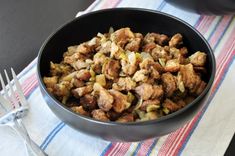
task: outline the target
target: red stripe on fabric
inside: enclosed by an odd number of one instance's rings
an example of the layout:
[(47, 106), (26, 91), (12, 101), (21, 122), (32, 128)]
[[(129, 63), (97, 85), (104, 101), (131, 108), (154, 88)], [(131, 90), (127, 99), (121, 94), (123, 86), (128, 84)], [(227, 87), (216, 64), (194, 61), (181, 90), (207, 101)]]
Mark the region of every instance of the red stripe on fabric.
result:
[[(27, 98), (32, 92), (33, 90), (34, 92), (34, 89), (37, 85), (38, 87), (38, 85), (37, 81), (33, 81), (35, 82), (31, 84), (29, 89), (24, 91), (24, 94)], [(19, 102), (19, 97), (17, 97), (17, 98)]]
[(130, 148), (131, 144), (132, 143), (124, 143), (124, 146), (120, 149), (116, 155), (117, 156), (121, 156), (125, 155), (129, 148)]
[(27, 87), (29, 82), (36, 79), (36, 74), (33, 74), (31, 75), (25, 80), (21, 83), (21, 86), (23, 90)]
[[(173, 145), (178, 142), (178, 140), (182, 137), (183, 133), (180, 132), (184, 132), (190, 125), (191, 124), (187, 124), (182, 128), (180, 129), (178, 135), (174, 138), (172, 143), (170, 144)], [(168, 148), (167, 151), (165, 151), (164, 155), (168, 155), (168, 152), (169, 154), (172, 150), (174, 146), (169, 146), (169, 150)]]
[[(37, 86), (38, 82), (35, 76), (37, 75), (35, 74), (33, 74), (27, 78), (21, 85), (24, 95), (27, 96), (29, 95), (34, 87)], [(18, 94), (17, 96), (18, 101), (19, 99)]]
[[(185, 140), (187, 135), (188, 137), (188, 135), (190, 132), (190, 131), (193, 127), (197, 120), (201, 114), (201, 111), (198, 113), (197, 114), (189, 124), (188, 122), (187, 128), (183, 130), (182, 134), (180, 138), (176, 141), (176, 143), (181, 140), (181, 137), (182, 137), (182, 135)], [(179, 150), (182, 145), (182, 142), (180, 142), (179, 145), (174, 147), (174, 145), (171, 151), (170, 150), (169, 154), (170, 156), (172, 151), (173, 152), (177, 150), (178, 148)]]
[(112, 153), (113, 148), (119, 144), (120, 143), (112, 143), (112, 145), (107, 151), (104, 155), (104, 156), (108, 156), (110, 153), (111, 151)]
[[(216, 86), (219, 84), (220, 81), (217, 80), (220, 80), (224, 76), (220, 74), (216, 74), (219, 75), (216, 77), (216, 80), (214, 84)], [(232, 51), (232, 53), (228, 53), (231, 54), (227, 58), (228, 60), (231, 59), (232, 56), (234, 55), (234, 50)], [(229, 61), (225, 61), (222, 63), (222, 66), (224, 66), (224, 63), (226, 65)], [(218, 69), (222, 72), (224, 70), (223, 68)], [(216, 90), (216, 88), (214, 88), (212, 90), (213, 93)], [(234, 46), (235, 42), (233, 42), (233, 46)], [(221, 70), (222, 70), (222, 71)], [(219, 72), (218, 72), (219, 73)]]
[[(159, 156), (163, 156), (167, 150), (168, 149), (169, 149), (172, 144), (174, 140), (180, 132), (182, 128), (179, 129), (173, 133), (169, 134), (167, 138), (161, 147), (158, 153), (159, 153)], [(184, 128), (186, 125), (183, 127)]]
[(151, 145), (153, 144), (154, 140), (155, 139), (151, 139), (144, 141), (144, 142), (140, 148), (137, 154), (137, 156), (141, 156), (146, 155), (146, 154), (148, 151)]
[[(174, 143), (177, 142), (179, 137), (177, 136), (181, 136), (183, 133), (182, 134), (180, 133), (189, 127), (187, 126), (189, 126), (192, 121), (193, 123), (193, 120), (191, 121), (187, 124), (175, 132), (170, 134), (172, 134), (172, 135), (167, 137), (167, 141), (169, 139), (170, 141), (165, 144), (168, 144), (168, 147), (163, 149), (164, 150), (159, 151), (159, 155), (165, 156), (166, 154), (166, 152), (168, 152), (170, 148), (174, 146), (170, 146)], [(163, 145), (164, 147), (165, 142)]]
[[(231, 47), (228, 46), (226, 46), (232, 43), (235, 39), (235, 34), (234, 36), (235, 32), (235, 30), (234, 28), (231, 34), (228, 38), (228, 42), (225, 42), (225, 46), (220, 50), (223, 50), (225, 52)], [(218, 62), (222, 62), (220, 61), (224, 58), (220, 56), (224, 54), (222, 53), (221, 52), (217, 58)], [(217, 63), (217, 69), (218, 67), (218, 66), (221, 64)]]
[(216, 29), (217, 29), (214, 34), (212, 38), (211, 36), (210, 42), (209, 40), (211, 46), (214, 47), (219, 36), (221, 36), (221, 33), (224, 32), (225, 27), (226, 29), (227, 24), (229, 24), (230, 19), (231, 21), (232, 16), (224, 16), (224, 17), (221, 21)]
[(203, 21), (204, 16), (201, 15), (199, 18), (199, 20), (197, 22), (194, 27), (198, 28), (199, 24), (201, 24), (202, 19)]
[[(30, 77), (25, 81), (23, 82), (26, 82), (22, 85), (21, 86), (23, 92), (25, 96), (28, 96), (30, 93), (32, 88), (34, 88), (36, 84), (35, 83), (35, 78), (32, 76)], [(18, 92), (15, 92), (16, 98), (19, 102), (19, 97), (17, 93)], [(37, 84), (37, 81), (36, 82)]]
[(27, 96), (32, 93), (32, 92), (34, 89), (34, 87), (38, 86), (38, 81), (34, 81), (34, 82), (30, 88), (28, 89), (26, 93), (27, 93), (26, 96)]
[(216, 17), (214, 16), (209, 16), (208, 18), (201, 29), (198, 30), (203, 34), (204, 34), (208, 31), (209, 27), (213, 21)]
[(120, 143), (118, 147), (114, 149), (110, 155), (111, 156), (116, 156), (116, 154), (121, 147), (122, 147), (124, 143)]
[[(225, 58), (225, 59), (228, 58), (229, 55), (231, 55), (231, 53), (228, 53), (233, 50), (232, 49), (232, 48), (235, 42), (235, 40), (234, 40), (231, 45), (230, 49), (228, 50), (229, 52), (227, 52), (224, 58)], [(218, 76), (221, 70), (222, 66), (220, 63), (220, 66), (217, 67), (216, 78), (215, 77), (216, 81), (218, 78), (217, 74)], [(220, 62), (225, 63), (226, 62), (226, 60), (225, 62), (223, 58), (223, 60)], [(227, 51), (226, 49), (225, 53)]]
[[(25, 96), (27, 96), (30, 92), (32, 87), (33, 89), (35, 86), (36, 77), (34, 76), (37, 74), (33, 74), (31, 75), (24, 81), (23, 82), (21, 85), (21, 87)], [(15, 92), (16, 98), (19, 102), (19, 97), (17, 93)]]
[[(22, 82), (22, 88), (23, 92), (27, 92), (28, 94), (28, 90), (29, 90), (35, 86), (35, 84), (36, 86), (38, 82), (35, 76), (33, 75), (27, 79), (28, 80), (24, 82), (24, 85)], [(31, 86), (34, 85), (33, 87)]]
[[(221, 70), (222, 65), (220, 63), (221, 67), (220, 65), (219, 67), (217, 63), (217, 69), (215, 81), (216, 80), (217, 82), (217, 78), (218, 79), (222, 76), (217, 76), (220, 72)], [(232, 45), (230, 48), (231, 49), (226, 49), (226, 47), (224, 51), (226, 52), (227, 51), (231, 51), (229, 50), (233, 51), (233, 49), (232, 49), (234, 45), (235, 41), (235, 40), (233, 40)], [(230, 53), (225, 53), (225, 57), (226, 59), (229, 54), (230, 56)], [(217, 83), (214, 84), (217, 85), (218, 81)], [(221, 62), (226, 62), (224, 61), (223, 61)], [(213, 89), (212, 91), (214, 91)], [(235, 30), (235, 29), (234, 28), (234, 30)], [(220, 57), (221, 57), (221, 56), (220, 55)]]
[[(223, 75), (222, 72), (223, 74), (226, 68), (229, 63), (229, 61), (225, 61), (226, 59), (227, 58), (223, 59), (224, 63), (223, 61), (222, 64), (220, 62), (221, 67), (222, 65), (222, 70), (223, 71), (219, 72), (220, 79), (217, 79), (216, 83), (214, 84), (212, 88), (213, 92), (211, 92), (212, 94), (215, 90), (215, 89), (218, 85)], [(182, 147), (183, 143), (187, 137), (191, 130), (192, 129), (188, 129), (187, 132), (187, 134), (182, 137), (184, 138), (181, 138), (180, 143), (178, 147), (175, 149), (180, 149)], [(227, 60), (231, 60), (233, 58), (232, 51), (231, 56), (230, 54)], [(200, 111), (200, 115), (196, 116), (196, 119), (194, 120), (198, 120), (198, 119), (201, 114), (201, 113)], [(173, 151), (173, 153), (178, 153), (179, 151), (180, 150), (177, 150)], [(227, 44), (226, 46), (228, 46)]]
[(209, 16), (202, 16), (202, 20), (200, 22), (197, 26), (196, 28), (197, 30), (201, 30), (206, 21), (207, 21), (208, 17)]
[(116, 148), (108, 155), (112, 156), (116, 156), (116, 155), (120, 148), (122, 148), (122, 145), (123, 147), (125, 143), (121, 143), (116, 147), (118, 148)]
[(209, 19), (209, 16), (204, 16), (203, 20), (202, 18), (201, 25), (200, 23), (196, 29), (201, 32), (205, 27), (206, 24)]

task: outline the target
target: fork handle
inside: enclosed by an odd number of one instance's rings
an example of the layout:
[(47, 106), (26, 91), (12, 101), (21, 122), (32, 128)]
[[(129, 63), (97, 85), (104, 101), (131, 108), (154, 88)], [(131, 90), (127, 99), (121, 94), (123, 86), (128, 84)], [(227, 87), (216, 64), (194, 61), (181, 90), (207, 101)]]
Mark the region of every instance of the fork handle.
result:
[(30, 149), (26, 151), (28, 151), (28, 154), (30, 154), (29, 151), (30, 150), (33, 155), (36, 156), (49, 156), (32, 140), (31, 140), (26, 129), (21, 121), (14, 120), (13, 123), (12, 125), (11, 123), (11, 126), (17, 133), (25, 142), (27, 146), (27, 148)]

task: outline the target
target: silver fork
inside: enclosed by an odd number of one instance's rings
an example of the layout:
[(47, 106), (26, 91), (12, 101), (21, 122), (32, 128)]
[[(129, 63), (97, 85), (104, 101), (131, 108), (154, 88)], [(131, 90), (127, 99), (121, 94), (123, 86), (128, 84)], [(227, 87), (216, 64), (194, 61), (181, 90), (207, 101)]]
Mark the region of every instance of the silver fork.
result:
[[(26, 146), (27, 152), (28, 155), (41, 156), (47, 156), (47, 154), (32, 140), (30, 138), (26, 129), (21, 120), (26, 115), (28, 111), (29, 107), (28, 103), (24, 95), (19, 82), (13, 69), (11, 67), (11, 71), (13, 79), (13, 84), (12, 84), (6, 71), (5, 69), (4, 71), (8, 86), (7, 88), (0, 72), (0, 79), (3, 90), (3, 95), (0, 91), (0, 125), (5, 125), (9, 126), (16, 131), (17, 134), (23, 139)], [(18, 102), (15, 92), (17, 93), (19, 100)]]

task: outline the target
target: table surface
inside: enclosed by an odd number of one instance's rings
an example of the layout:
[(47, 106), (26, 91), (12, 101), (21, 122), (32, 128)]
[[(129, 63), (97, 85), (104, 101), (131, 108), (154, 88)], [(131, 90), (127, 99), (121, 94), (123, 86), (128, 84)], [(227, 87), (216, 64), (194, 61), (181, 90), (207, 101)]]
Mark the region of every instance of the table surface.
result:
[[(77, 12), (86, 9), (94, 0), (71, 0), (67, 1), (61, 0), (52, 0), (48, 1), (30, 0), (32, 1), (24, 0), (19, 1), (15, 0), (9, 0), (7, 1), (1, 1), (0, 4), (0, 64), (0, 71), (3, 71), (3, 69), (8, 69), (9, 67), (13, 67), (17, 73), (18, 73), (37, 56), (39, 49), (43, 42), (48, 36), (52, 32), (62, 24), (69, 20), (73, 19)], [(230, 155), (235, 152), (235, 137), (234, 136), (227, 150), (225, 155)]]

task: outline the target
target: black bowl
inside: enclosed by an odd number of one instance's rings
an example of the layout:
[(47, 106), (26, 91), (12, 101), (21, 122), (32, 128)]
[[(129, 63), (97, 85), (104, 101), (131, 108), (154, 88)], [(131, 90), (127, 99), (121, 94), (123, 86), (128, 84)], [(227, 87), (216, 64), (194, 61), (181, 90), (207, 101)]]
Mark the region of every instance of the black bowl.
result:
[[(70, 126), (79, 131), (108, 140), (115, 141), (139, 141), (155, 137), (160, 137), (176, 130), (191, 120), (202, 107), (209, 94), (215, 75), (215, 61), (213, 53), (209, 45), (200, 33), (187, 23), (177, 18), (167, 14), (150, 10), (125, 8), (120, 8), (118, 9), (110, 9), (93, 12), (79, 17), (66, 24), (60, 28), (47, 39), (41, 48), (39, 53), (38, 60), (37, 69), (40, 87), (43, 96), (50, 109), (55, 113), (57, 117)], [(159, 32), (165, 34), (172, 35), (179, 32), (184, 36), (184, 42), (189, 49), (190, 52), (194, 52), (198, 50), (203, 51), (207, 53), (207, 62), (206, 66), (208, 73), (205, 78), (208, 84), (204, 91), (191, 103), (182, 109), (167, 116), (162, 117), (162, 118), (150, 121), (126, 123), (108, 122), (97, 121), (97, 120), (91, 118), (76, 114), (62, 104), (52, 95), (48, 92), (43, 82), (42, 77), (49, 74), (49, 61), (58, 62), (62, 61), (62, 55), (70, 45), (75, 45), (88, 40), (97, 34), (97, 32), (107, 32), (111, 26), (115, 29), (126, 27), (130, 27), (135, 32), (147, 33), (148, 32)]]

